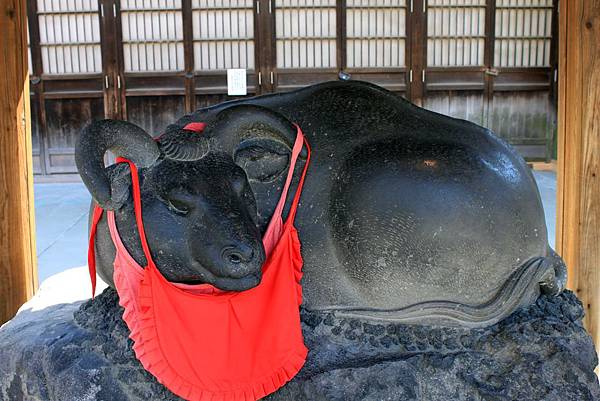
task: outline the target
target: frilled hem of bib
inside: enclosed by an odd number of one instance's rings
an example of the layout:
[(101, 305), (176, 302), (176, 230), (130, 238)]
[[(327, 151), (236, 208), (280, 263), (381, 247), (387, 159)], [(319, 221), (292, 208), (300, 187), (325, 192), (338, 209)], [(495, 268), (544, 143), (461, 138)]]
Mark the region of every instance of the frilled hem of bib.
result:
[[(175, 394), (189, 401), (255, 401), (272, 393), (279, 389), (294, 377), (304, 365), (308, 351), (304, 346), (290, 355), (286, 362), (272, 372), (253, 383), (239, 385), (234, 388), (223, 388), (215, 391), (201, 388), (185, 379), (172, 368), (164, 356), (157, 337), (157, 333), (152, 308), (152, 290), (150, 284), (142, 279), (138, 301), (140, 320), (136, 319), (132, 309), (136, 307), (136, 302), (132, 297), (132, 291), (124, 291), (119, 296), (119, 303), (125, 309), (123, 318), (130, 330), (130, 337), (134, 342), (133, 349), (137, 358), (146, 370), (156, 377), (158, 381)], [(127, 285), (124, 275), (116, 273), (114, 278), (116, 286), (122, 288)]]

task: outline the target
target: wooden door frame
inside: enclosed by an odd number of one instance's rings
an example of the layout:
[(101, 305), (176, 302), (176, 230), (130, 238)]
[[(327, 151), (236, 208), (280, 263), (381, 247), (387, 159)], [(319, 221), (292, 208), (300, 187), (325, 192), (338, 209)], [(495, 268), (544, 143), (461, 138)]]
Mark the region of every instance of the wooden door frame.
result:
[(561, 0), (559, 4), (559, 46), (558, 159), (557, 222), (556, 238), (557, 250), (566, 262), (568, 269), (568, 286), (582, 301), (585, 312), (584, 324), (592, 337), (597, 350), (600, 346), (600, 67), (600, 61), (593, 56), (600, 53), (600, 0)]
[(34, 221), (32, 155), (27, 33), (27, 6), (25, 0), (7, 0), (0, 3), (0, 24), (2, 31), (0, 38), (0, 75), (0, 93), (2, 97), (0, 117), (0, 195), (0, 263), (0, 324), (12, 318), (22, 304), (32, 297), (38, 283), (36, 260), (35, 226)]

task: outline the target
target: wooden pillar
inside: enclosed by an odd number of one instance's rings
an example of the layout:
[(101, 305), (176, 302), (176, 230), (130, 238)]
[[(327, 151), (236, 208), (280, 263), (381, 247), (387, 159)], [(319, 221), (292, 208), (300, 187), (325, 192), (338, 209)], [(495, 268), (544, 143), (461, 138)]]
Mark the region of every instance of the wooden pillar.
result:
[(26, 0), (1, 0), (0, 5), (0, 143), (0, 324), (13, 317), (19, 307), (32, 296), (37, 284), (32, 176), (32, 159), (29, 88), (27, 53), (27, 23)]
[(192, 0), (182, 0), (182, 14), (183, 30), (184, 52), (185, 85), (185, 109), (186, 113), (191, 113), (196, 110), (195, 101), (195, 78), (194, 55), (193, 28), (193, 21)]
[(568, 287), (577, 293), (583, 304), (586, 314), (584, 322), (587, 329), (591, 334), (597, 349), (600, 345), (600, 56), (600, 0), (559, 0), (559, 64), (558, 141), (557, 249), (564, 259), (569, 269)]
[[(426, 95), (426, 77), (425, 73), (427, 64), (426, 56), (427, 44), (427, 9), (426, 11), (427, 0), (412, 0), (410, 8), (412, 10), (409, 24), (410, 34), (410, 68), (412, 71), (412, 82), (409, 82), (410, 87), (409, 94), (410, 101), (415, 104), (422, 107), (424, 106), (424, 98)], [(410, 81), (410, 74), (407, 80)]]

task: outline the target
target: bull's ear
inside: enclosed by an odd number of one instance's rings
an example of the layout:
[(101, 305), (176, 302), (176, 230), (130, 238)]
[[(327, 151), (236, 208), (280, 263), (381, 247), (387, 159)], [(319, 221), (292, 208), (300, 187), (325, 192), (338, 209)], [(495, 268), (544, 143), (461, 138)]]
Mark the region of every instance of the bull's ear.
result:
[(250, 181), (266, 182), (272, 182), (287, 170), (290, 157), (290, 149), (287, 144), (275, 139), (262, 137), (243, 140), (234, 153), (234, 162), (244, 169)]
[(131, 174), (129, 165), (126, 163), (118, 163), (108, 166), (105, 170), (111, 186), (112, 200), (115, 205), (120, 205), (119, 207), (126, 203), (129, 197), (131, 185)]
[[(297, 133), (297, 127), (283, 115), (267, 107), (251, 104), (240, 104), (231, 106), (219, 112), (214, 122), (207, 127), (205, 131), (207, 135), (213, 138), (214, 148), (231, 154), (237, 164), (245, 170), (250, 181), (261, 182), (272, 182), (287, 170), (291, 156), (291, 150), (295, 142)], [(305, 158), (307, 154), (304, 148), (300, 154), (300, 158)]]
[[(234, 153), (244, 141), (255, 139), (270, 139), (286, 145), (288, 149), (292, 148), (296, 139), (297, 129), (295, 125), (283, 115), (266, 107), (250, 104), (242, 104), (228, 107), (217, 114), (215, 121), (208, 125), (204, 132), (208, 136), (214, 139), (214, 149)], [(306, 151), (300, 153), (301, 158), (306, 158)]]

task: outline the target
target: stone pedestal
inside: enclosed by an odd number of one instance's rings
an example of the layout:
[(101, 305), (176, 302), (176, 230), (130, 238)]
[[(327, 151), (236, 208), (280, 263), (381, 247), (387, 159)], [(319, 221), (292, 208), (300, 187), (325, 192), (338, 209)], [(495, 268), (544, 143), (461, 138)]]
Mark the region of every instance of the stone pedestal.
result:
[[(542, 296), (534, 305), (515, 313), (500, 323), (484, 329), (436, 328), (341, 318), (329, 313), (302, 312), (305, 340), (310, 352), (306, 365), (296, 378), (266, 399), (292, 401), (313, 400), (342, 401), (419, 400), (430, 401), (453, 400), (544, 400), (569, 401), (600, 400), (600, 387), (593, 371), (597, 358), (590, 338), (581, 325), (582, 308), (573, 293), (566, 292), (557, 297)], [(179, 400), (146, 372), (134, 357), (126, 326), (121, 319), (122, 309), (118, 306), (116, 293), (109, 288), (93, 301), (58, 305), (37, 311), (24, 311), (0, 330), (0, 400), (56, 401), (129, 400)]]

